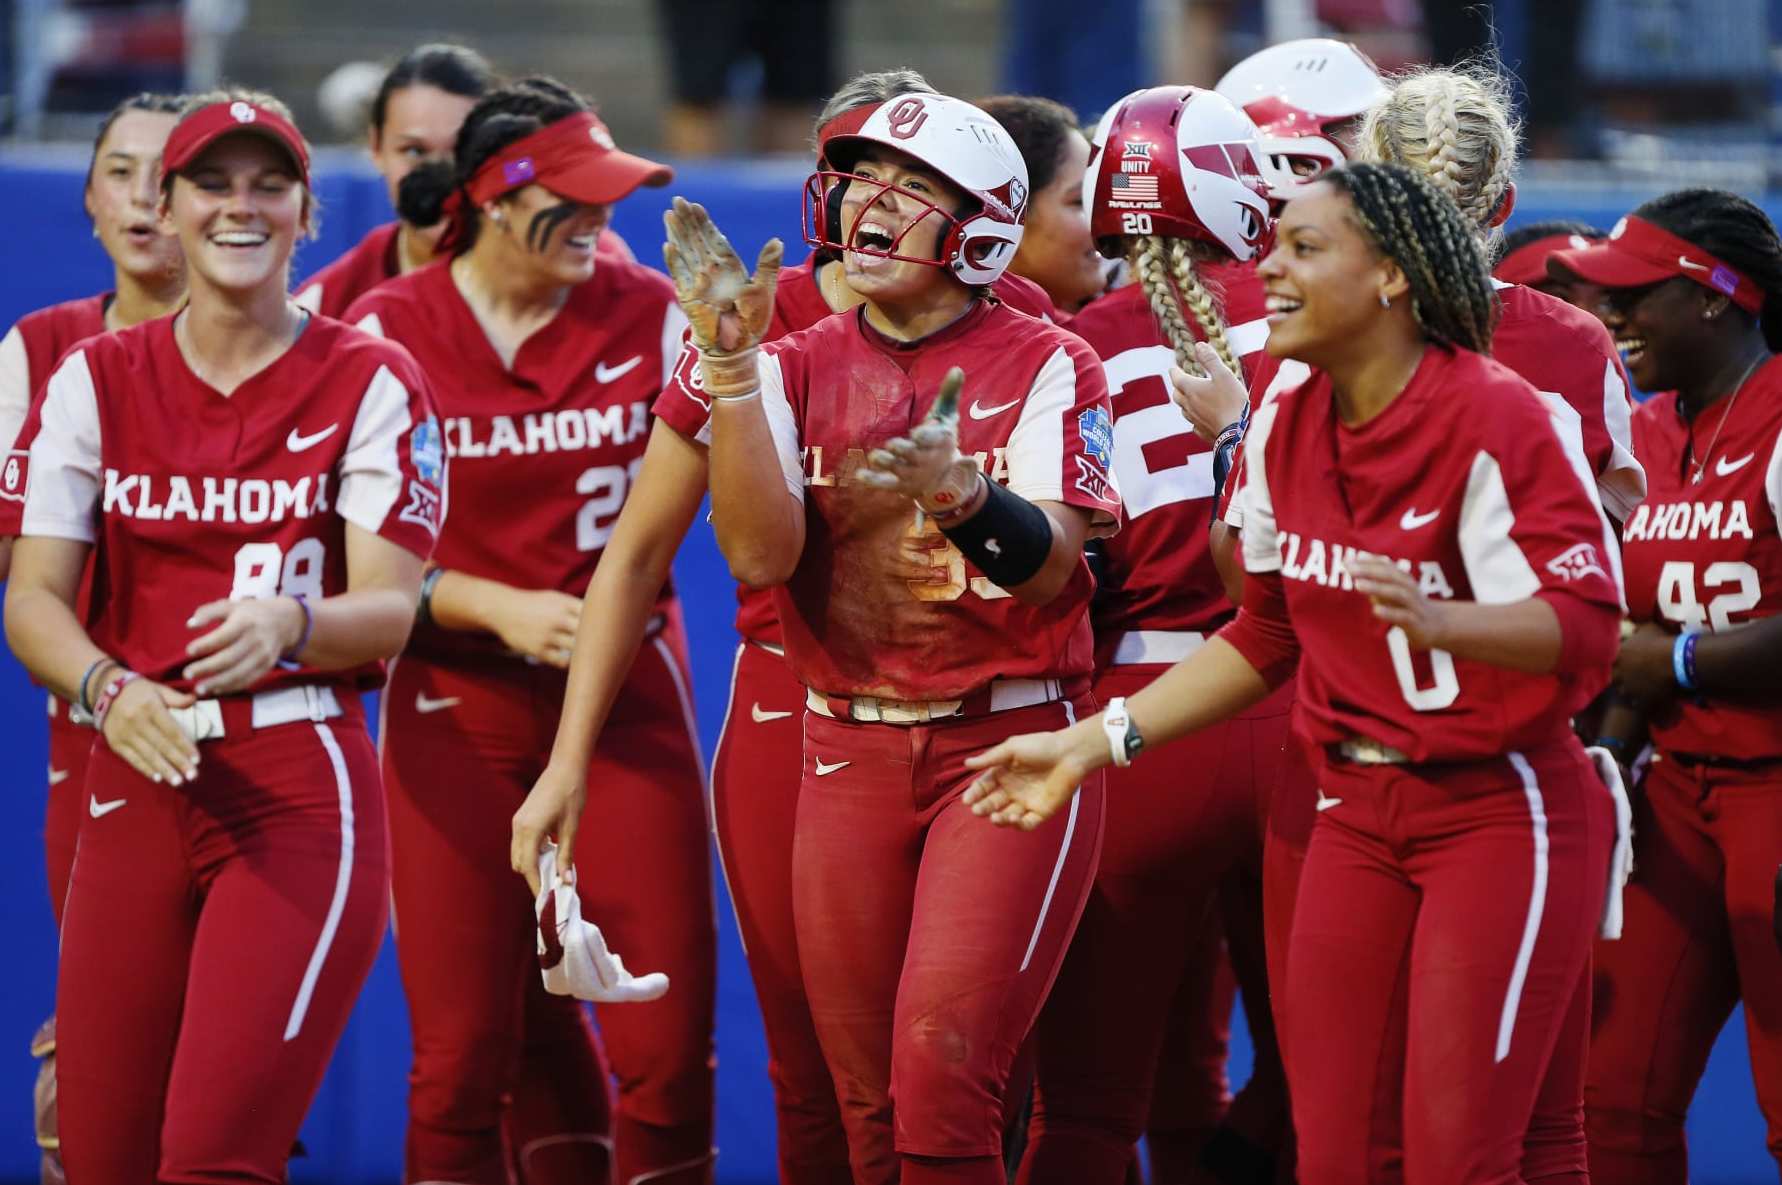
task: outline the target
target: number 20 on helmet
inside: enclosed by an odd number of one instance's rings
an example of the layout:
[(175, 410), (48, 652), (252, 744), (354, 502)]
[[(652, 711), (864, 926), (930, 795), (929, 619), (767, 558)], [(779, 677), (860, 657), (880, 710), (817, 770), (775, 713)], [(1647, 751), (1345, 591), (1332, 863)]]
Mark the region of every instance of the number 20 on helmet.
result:
[(1187, 86), (1162, 86), (1130, 93), (1103, 116), (1094, 135), (1084, 183), (1084, 206), (1089, 212), (1091, 234), (1104, 254), (1118, 255), (1116, 236), (1149, 235), (1196, 240), (1214, 245), (1240, 262), (1262, 254), (1271, 224), (1268, 190), (1260, 168), (1260, 150), (1254, 125), (1233, 104), (1214, 92)]
[[(946, 268), (967, 285), (989, 285), (1001, 276), (1019, 249), (1029, 194), (1027, 169), (1016, 145), (999, 123), (976, 106), (955, 98), (927, 93), (902, 95), (843, 116), (821, 132), (819, 169), (806, 180), (802, 231), (808, 244), (837, 253), (845, 251)], [(870, 146), (888, 147), (906, 154), (968, 195), (965, 209), (955, 212), (901, 189), (887, 199), (890, 184), (852, 172), (860, 154)], [(866, 194), (868, 205), (881, 199), (926, 208), (912, 218), (886, 247), (847, 244), (839, 210), (844, 197), (854, 186), (873, 187)], [(930, 217), (942, 219), (946, 227), (937, 257), (917, 257), (899, 251), (912, 229)]]

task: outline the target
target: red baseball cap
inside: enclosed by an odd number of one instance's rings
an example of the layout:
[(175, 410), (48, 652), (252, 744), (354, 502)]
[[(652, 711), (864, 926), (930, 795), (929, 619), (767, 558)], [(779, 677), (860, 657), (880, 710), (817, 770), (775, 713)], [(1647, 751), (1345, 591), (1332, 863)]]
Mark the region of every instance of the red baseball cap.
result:
[(1593, 240), (1577, 234), (1554, 234), (1541, 237), (1524, 244), (1504, 257), (1492, 272), (1496, 278), (1508, 284), (1531, 285), (1549, 279), (1548, 260), (1555, 253), (1566, 250), (1581, 250), (1590, 247)]
[(1555, 252), (1547, 259), (1548, 272), (1568, 272), (1606, 288), (1640, 287), (1678, 276), (1723, 294), (1746, 311), (1756, 314), (1763, 308), (1764, 292), (1749, 278), (1696, 245), (1634, 214), (1620, 219), (1606, 239), (1582, 248)]
[(593, 206), (617, 202), (643, 186), (659, 187), (668, 184), (675, 174), (669, 166), (618, 150), (605, 125), (590, 111), (558, 120), (504, 147), (479, 168), (464, 187), (471, 202), (478, 205), (534, 182), (565, 198)]
[(309, 179), (309, 152), (303, 136), (290, 121), (268, 108), (243, 100), (230, 100), (211, 103), (182, 117), (169, 136), (162, 154), (163, 176), (175, 175), (187, 168), (209, 147), (224, 136), (241, 133), (258, 135), (272, 141), (289, 155), (301, 181), (307, 186)]

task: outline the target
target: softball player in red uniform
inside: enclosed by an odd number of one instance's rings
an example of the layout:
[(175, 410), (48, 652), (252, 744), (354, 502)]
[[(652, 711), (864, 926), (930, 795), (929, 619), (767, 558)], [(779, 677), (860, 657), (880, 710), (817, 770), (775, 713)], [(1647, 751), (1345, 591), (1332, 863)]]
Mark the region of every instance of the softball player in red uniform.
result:
[[(392, 207), (399, 207), (402, 182), (420, 163), (451, 159), (460, 125), (475, 103), (498, 84), (490, 63), (474, 49), (454, 44), (425, 44), (408, 51), (393, 65), (381, 83), (370, 110), (367, 151), (385, 182)], [(400, 219), (373, 229), (349, 251), (315, 273), (298, 290), (296, 300), (306, 308), (340, 318), (358, 298), (386, 280), (415, 270), (434, 261), (444, 221), (423, 227)], [(602, 253), (631, 258), (620, 237), (603, 227), (599, 244)]]
[[(711, 813), (715, 840), (763, 1017), (776, 1106), (780, 1179), (788, 1185), (847, 1185), (852, 1179), (835, 1090), (812, 1027), (791, 910), (793, 832), (802, 757), (802, 686), (785, 660), (783, 642), (770, 591), (739, 585), (736, 629), (740, 636), (727, 711), (711, 773)], [(688, 349), (658, 402), (650, 446), (583, 601), (597, 609), (581, 617), (558, 736), (550, 764), (514, 821), (512, 862), (515, 869), (535, 878), (539, 845), (548, 834), (573, 841), (587, 791), (583, 771), (615, 701), (672, 560), (706, 491), (709, 399), (704, 393), (695, 351)], [(860, 304), (836, 255), (820, 248), (807, 262), (781, 271), (766, 339), (773, 340)], [(818, 120), (818, 144), (837, 126), (850, 126), (893, 95), (930, 89), (912, 70), (861, 74), (837, 91)], [(1033, 286), (1005, 273), (992, 288), (1011, 307), (1038, 308)]]
[(1604, 729), (1624, 762), (1650, 737), (1653, 754), (1635, 810), (1635, 872), (1627, 890), (1624, 938), (1597, 947), (1596, 1012), (1586, 1095), (1590, 1172), (1597, 1181), (1646, 1185), (1688, 1178), (1684, 1118), (1711, 1048), (1736, 1002), (1744, 1004), (1753, 1074), (1773, 1156), (1782, 1161), (1782, 981), (1782, 958), (1769, 928), (1776, 872), (1782, 851), (1777, 789), (1782, 777), (1782, 697), (1774, 680), (1782, 628), (1782, 370), (1772, 356), (1782, 338), (1772, 302), (1782, 290), (1782, 243), (1762, 210), (1729, 192), (1699, 189), (1676, 192), (1639, 207), (1599, 245), (1558, 253), (1554, 269), (1606, 288), (1608, 324), (1627, 353), (1628, 370), (1642, 389), (1663, 391), (1634, 416), (1634, 437), (1651, 485), (1626, 525), (1623, 536), (1630, 616), (1638, 625), (1615, 662), (1618, 687), (1637, 707), (1612, 714)]
[[(752, 281), (701, 209), (679, 201), (669, 218), (671, 275), (691, 320), (709, 398), (714, 519), (721, 547), (740, 578), (775, 589), (790, 661), (809, 690), (792, 883), (800, 956), (816, 1028), (837, 1086), (858, 1182), (1001, 1182), (1002, 1094), (1009, 1066), (1054, 975), (1090, 884), (1101, 831), (1100, 783), (1092, 778), (1034, 850), (977, 842), (959, 802), (964, 752), (1023, 723), (1068, 720), (1089, 706), (1086, 537), (1112, 529), (1119, 507), (1108, 472), (1113, 440), (1100, 368), (1080, 340), (980, 298), (1017, 249), (1028, 186), (1020, 156), (998, 124), (969, 104), (937, 95), (899, 95), (872, 111), (856, 132), (827, 141), (828, 165), (807, 185), (807, 215), (866, 304), (756, 352), (768, 321), (780, 247), (770, 242)], [(993, 895), (960, 896), (978, 872), (997, 886)], [(946, 371), (972, 370), (970, 399), (960, 397), (960, 376)]]
[[(408, 636), (423, 563), (439, 527), (443, 457), (426, 381), (406, 352), (298, 308), (287, 299), (290, 252), (308, 222), (307, 149), (282, 107), (267, 97), (236, 91), (197, 98), (166, 141), (160, 213), (180, 238), (191, 291), (183, 313), (86, 341), (57, 367), (14, 455), (25, 497), (7, 604), (8, 639), (27, 670), (94, 715), (99, 732), (82, 792), (88, 806), (63, 918), (58, 1005), (62, 1150), (70, 1182), (283, 1181), (288, 1150), (384, 933), (387, 873), (382, 791), (358, 696)], [(90, 552), (97, 615), (85, 626), (74, 611), (78, 580)]]
[(1362, 1182), (1400, 1173), (1412, 1184), (1519, 1180), (1525, 1126), (1563, 1015), (1585, 968), (1604, 893), (1611, 827), (1608, 797), (1565, 722), (1605, 681), (1620, 602), (1602, 519), (1585, 481), (1553, 480), (1574, 472), (1547, 411), (1529, 385), (1474, 351), (1489, 347), (1494, 305), (1481, 249), (1451, 205), (1408, 169), (1355, 164), (1332, 172), (1288, 205), (1260, 274), (1269, 292), (1271, 352), (1318, 368), (1311, 381), (1258, 410), (1246, 451), (1245, 605), (1233, 625), (1146, 690), (1065, 732), (1014, 739), (967, 763), (986, 772), (967, 797), (995, 821), (1033, 827), (1057, 810), (1080, 777), (1254, 704), (1299, 664), (1295, 727), (1320, 760), (1319, 808), (1288, 956), (1284, 1025), (1302, 1182)]
[[(162, 148), (183, 102), (176, 96), (141, 94), (124, 101), (106, 117), (97, 136), (84, 199), (96, 236), (114, 263), (113, 291), (52, 306), (23, 317), (0, 341), (0, 435), (10, 447), (56, 361), (77, 342), (110, 329), (124, 328), (169, 313), (184, 298), (184, 271), (177, 240), (158, 223), (155, 206)], [(50, 902), (59, 925), (83, 802), (80, 790), (93, 731), (70, 714), (67, 705), (52, 694), (48, 697), (49, 725), (48, 801), (44, 838)], [(0, 470), (0, 520), (16, 532), (22, 501), (22, 472)], [(0, 579), (5, 577), (11, 545), (11, 534), (0, 538)]]
[(382, 742), (391, 803), (398, 948), (415, 1037), (407, 1160), (408, 1180), (500, 1184), (509, 1180), (501, 1129), (525, 1043), (548, 1038), (578, 1050), (580, 1067), (561, 1057), (552, 1087), (561, 1127), (539, 1131), (515, 1153), (524, 1181), (702, 1182), (711, 1178), (714, 931), (698, 756), (677, 601), (659, 585), (647, 643), (626, 680), (610, 740), (583, 774), (611, 825), (575, 837), (582, 901), (627, 958), (671, 977), (666, 998), (600, 1010), (602, 1036), (621, 1085), (611, 1138), (605, 1113), (606, 1075), (577, 1001), (545, 994), (534, 960), (532, 902), (509, 868), (505, 825), (544, 766), (584, 592), (645, 450), (650, 408), (681, 345), (685, 324), (666, 279), (637, 265), (596, 256), (594, 245), (615, 201), (673, 176), (668, 168), (619, 151), (584, 99), (546, 79), (493, 90), (465, 118), (453, 163), (425, 165), (404, 184), (404, 210), (418, 226), (447, 214), (450, 261), (389, 282), (354, 304), (350, 318), (407, 346), (437, 382), (458, 517), (444, 534), (422, 598), (422, 622), (385, 695)]
[[(1164, 86), (1128, 96), (1103, 120), (1085, 190), (1095, 239), (1128, 256), (1137, 281), (1090, 305), (1070, 326), (1101, 355), (1113, 397), (1116, 475), (1129, 520), (1122, 533), (1101, 543), (1103, 571), (1092, 612), (1098, 651), (1097, 699), (1136, 692), (1232, 616), (1206, 545), (1214, 481), (1211, 452), (1167, 398), (1171, 363), (1199, 368), (1195, 340), (1215, 343), (1210, 364), (1234, 368), (1267, 337), (1261, 295), (1232, 264), (1253, 258), (1270, 224), (1254, 129), (1238, 109), (1213, 92)], [(1146, 1123), (1157, 1062), (1172, 1004), (1185, 975), (1211, 976), (1213, 967), (1189, 968), (1221, 882), (1239, 862), (1260, 865), (1265, 806), (1284, 767), (1289, 697), (1283, 695), (1241, 721), (1204, 733), (1187, 765), (1204, 773), (1185, 787), (1178, 770), (1119, 771), (1107, 778), (1113, 802), (1094, 892), (1039, 1024), (1039, 1091), (1023, 1182), (1119, 1182)], [(1195, 1124), (1203, 1143), (1224, 1117), (1220, 1107)], [(1150, 970), (1135, 981), (1130, 968), (1143, 960)], [(1177, 936), (1158, 949), (1159, 933)], [(1221, 274), (1240, 281), (1226, 290)], [(1097, 1006), (1118, 997), (1120, 1008)]]

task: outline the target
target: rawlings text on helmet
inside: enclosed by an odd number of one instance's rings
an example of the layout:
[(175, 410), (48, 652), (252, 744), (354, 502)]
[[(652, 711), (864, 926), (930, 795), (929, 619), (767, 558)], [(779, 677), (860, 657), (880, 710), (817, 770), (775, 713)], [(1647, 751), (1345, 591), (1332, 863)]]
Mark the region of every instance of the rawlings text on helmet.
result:
[[(856, 132), (838, 135), (825, 143), (826, 167), (807, 179), (804, 198), (804, 237), (809, 244), (835, 252), (847, 251), (947, 268), (967, 285), (988, 285), (1001, 276), (1019, 248), (1029, 193), (1026, 167), (1016, 146), (1001, 125), (974, 105), (950, 97), (931, 94), (908, 94), (891, 98), (874, 109)], [(851, 171), (860, 153), (873, 144), (903, 152), (954, 185), (971, 199), (966, 210), (952, 212), (901, 189), (889, 197), (890, 185)], [(857, 228), (843, 227), (835, 209), (855, 186), (874, 188), (856, 196), (867, 209), (882, 201), (920, 210), (886, 246), (844, 242)], [(946, 228), (936, 257), (915, 257), (899, 251), (914, 226), (931, 217), (941, 219)]]
[(1273, 196), (1281, 200), (1347, 159), (1344, 146), (1330, 133), (1335, 125), (1358, 117), (1391, 94), (1368, 57), (1350, 43), (1313, 37), (1268, 47), (1239, 63), (1223, 77), (1214, 89), (1244, 110), (1259, 129), (1264, 156), (1262, 163)]
[(1165, 86), (1134, 92), (1117, 104), (1098, 125), (1084, 184), (1092, 236), (1107, 250), (1116, 236), (1153, 234), (1212, 243), (1237, 260), (1253, 259), (1259, 252), (1269, 224), (1267, 188), (1261, 173), (1255, 130), (1243, 114), (1219, 95), (1193, 87)]

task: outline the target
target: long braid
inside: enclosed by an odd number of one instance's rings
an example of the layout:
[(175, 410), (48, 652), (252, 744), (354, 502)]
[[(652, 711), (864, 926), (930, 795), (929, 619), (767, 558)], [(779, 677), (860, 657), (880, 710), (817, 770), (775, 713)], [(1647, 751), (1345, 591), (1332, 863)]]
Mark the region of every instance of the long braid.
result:
[(1161, 236), (1148, 235), (1134, 238), (1132, 242), (1132, 263), (1156, 319), (1173, 350), (1177, 365), (1190, 374), (1199, 375), (1204, 373), (1194, 354), (1195, 337), (1183, 316), (1182, 309), (1172, 285), (1168, 262), (1169, 242)]
[(1436, 343), (1488, 353), (1499, 309), (1482, 244), (1460, 212), (1423, 174), (1395, 165), (1356, 163), (1335, 169), (1323, 178), (1348, 193), (1358, 222), (1379, 250), (1397, 263), (1409, 282), (1413, 313), (1425, 336)]
[(1228, 370), (1241, 379), (1244, 375), (1228, 338), (1226, 323), (1217, 300), (1198, 274), (1189, 241), (1179, 238), (1169, 239), (1173, 278), (1182, 303), (1198, 325), (1202, 337), (1211, 344)]

